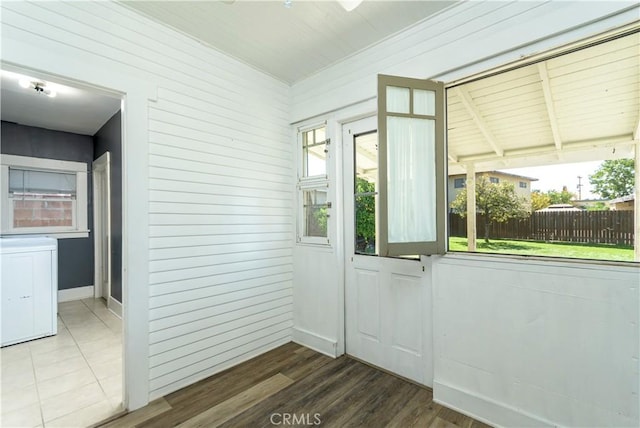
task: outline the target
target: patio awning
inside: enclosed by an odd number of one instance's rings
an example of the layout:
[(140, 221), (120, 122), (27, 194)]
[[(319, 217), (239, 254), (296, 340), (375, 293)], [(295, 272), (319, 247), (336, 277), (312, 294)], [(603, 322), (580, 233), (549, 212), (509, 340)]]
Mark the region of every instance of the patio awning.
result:
[(499, 169), (632, 157), (640, 121), (640, 34), (636, 32), (610, 41), (454, 87), (448, 90), (448, 127), (449, 174), (465, 173), (465, 164), (473, 163), (477, 172)]

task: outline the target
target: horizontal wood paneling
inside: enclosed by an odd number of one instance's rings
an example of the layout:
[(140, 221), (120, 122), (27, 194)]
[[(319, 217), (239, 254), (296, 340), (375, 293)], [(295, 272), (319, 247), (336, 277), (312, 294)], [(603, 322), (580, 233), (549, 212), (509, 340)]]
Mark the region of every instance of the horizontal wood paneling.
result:
[(159, 352), (163, 349), (172, 349), (175, 344), (186, 343), (197, 340), (198, 335), (206, 336), (208, 330), (217, 325), (227, 323), (242, 318), (259, 314), (273, 314), (290, 311), (292, 306), (292, 297), (285, 297), (280, 299), (258, 303), (248, 308), (233, 311), (221, 312), (210, 318), (205, 318), (151, 332), (150, 337), (154, 342), (150, 347)]
[(292, 275), (288, 272), (283, 273), (277, 273), (249, 278), (234, 282), (219, 282), (211, 281), (209, 286), (184, 289), (179, 293), (169, 293), (157, 294), (153, 301), (154, 305), (151, 309), (165, 307), (179, 304), (185, 302), (189, 302), (197, 300), (230, 293), (246, 289), (251, 289), (261, 287), (268, 285), (289, 282), (292, 280)]
[(162, 395), (221, 369), (226, 364), (247, 358), (289, 339), (292, 315), (293, 155), (289, 124), (289, 89), (285, 84), (115, 3), (106, 2), (2, 3), (2, 44), (15, 40), (95, 64), (120, 75), (131, 76), (157, 86), (157, 99), (149, 105), (149, 141), (127, 142), (148, 145), (149, 233), (149, 284), (134, 284), (149, 287), (151, 397)]
[[(290, 272), (291, 268), (290, 263), (283, 263), (279, 264), (270, 264), (266, 267), (260, 267), (252, 269), (247, 269), (222, 273), (214, 275), (204, 276), (187, 279), (182, 279), (178, 281), (169, 281), (153, 285), (150, 290), (150, 294), (154, 296), (172, 293), (176, 293), (200, 288), (204, 288), (226, 283), (240, 282), (245, 280), (263, 277)], [(151, 304), (155, 303), (152, 300)]]
[[(420, 78), (436, 77), (445, 81), (461, 78), (548, 48), (608, 29), (637, 19), (637, 9), (616, 17), (617, 13), (633, 6), (634, 2), (593, 2), (586, 8), (580, 2), (469, 2), (447, 10), (419, 24), (328, 68), (292, 86), (292, 121), (295, 122), (366, 100), (376, 95), (376, 75), (380, 73)], [(586, 24), (594, 24), (588, 29), (581, 28)], [(603, 17), (612, 15), (608, 22)], [(467, 67), (462, 73), (458, 70)]]
[(238, 337), (222, 344), (215, 349), (220, 353), (210, 353), (198, 356), (203, 359), (197, 361), (185, 360), (177, 360), (171, 363), (150, 370), (150, 388), (163, 396), (164, 391), (175, 390), (173, 385), (190, 385), (194, 380), (203, 378), (222, 369), (233, 365), (234, 360), (238, 362), (260, 353), (264, 350), (287, 342), (290, 336), (291, 322), (268, 327), (245, 336)]

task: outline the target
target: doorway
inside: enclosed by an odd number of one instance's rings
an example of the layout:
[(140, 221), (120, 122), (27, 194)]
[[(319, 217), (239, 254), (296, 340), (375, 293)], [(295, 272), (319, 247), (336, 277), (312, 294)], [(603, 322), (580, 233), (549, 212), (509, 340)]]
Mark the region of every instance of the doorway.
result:
[(431, 288), (422, 260), (379, 257), (377, 243), (379, 210), (378, 195), (378, 146), (376, 117), (370, 117), (343, 125), (343, 139), (345, 267), (345, 342), (347, 354), (421, 384), (430, 386), (432, 378), (432, 356), (430, 352), (430, 332), (429, 323)]
[(95, 289), (94, 298), (104, 298), (109, 308), (111, 292), (111, 220), (110, 216), (111, 208), (111, 179), (110, 175), (111, 165), (110, 153), (106, 152), (93, 162), (93, 180), (94, 236), (95, 282)]
[[(44, 234), (58, 239), (57, 290), (57, 325), (54, 336), (14, 345), (0, 349), (3, 365), (2, 390), (8, 393), (3, 396), (2, 425), (29, 426), (43, 425), (88, 426), (121, 411), (124, 406), (124, 334), (121, 308), (123, 279), (114, 273), (123, 270), (120, 261), (122, 251), (112, 252), (122, 241), (121, 234), (113, 233), (111, 207), (116, 213), (123, 212), (119, 197), (113, 196), (112, 177), (121, 178), (123, 128), (121, 119), (122, 95), (51, 76), (44, 73), (11, 66), (2, 71), (2, 153), (27, 158), (46, 159), (49, 163), (42, 170), (55, 166), (65, 174), (69, 164), (78, 163), (82, 167), (73, 179), (68, 203), (48, 203), (47, 207), (68, 221), (62, 224), (45, 223), (58, 229), (27, 230), (29, 234)], [(97, 235), (101, 236), (99, 258), (95, 259), (93, 238)], [(115, 312), (106, 308), (112, 294), (118, 299)], [(94, 155), (103, 154), (105, 149), (111, 152), (96, 159)], [(115, 244), (111, 242), (115, 234), (121, 239)], [(116, 291), (112, 285), (114, 276), (118, 280)], [(44, 216), (41, 212), (34, 211), (33, 216)], [(33, 87), (46, 88), (38, 93)], [(121, 221), (115, 229), (123, 230)], [(94, 224), (93, 214), (99, 215)]]

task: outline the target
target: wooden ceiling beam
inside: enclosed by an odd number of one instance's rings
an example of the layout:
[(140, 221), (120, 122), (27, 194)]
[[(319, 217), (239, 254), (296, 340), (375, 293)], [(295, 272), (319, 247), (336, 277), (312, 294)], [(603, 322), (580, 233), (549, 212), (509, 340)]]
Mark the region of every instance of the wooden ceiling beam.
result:
[[(461, 164), (472, 162), (479, 162), (495, 160), (499, 161), (530, 156), (556, 154), (558, 153), (554, 145), (550, 145), (516, 149), (507, 151), (503, 156), (497, 156), (491, 153), (463, 156), (458, 156), (458, 163)], [(612, 149), (617, 147), (634, 145), (636, 142), (629, 133), (624, 135), (570, 142), (566, 142), (563, 146), (563, 152), (581, 151), (587, 149), (610, 148)]]
[(562, 150), (562, 141), (559, 130), (557, 118), (555, 110), (550, 82), (546, 61), (538, 63), (538, 72), (540, 77), (549, 121), (555, 145), (557, 150)]
[(454, 87), (454, 90), (462, 102), (465, 108), (472, 118), (474, 122), (483, 135), (490, 146), (498, 156), (504, 156), (504, 151), (487, 125), (485, 119), (481, 114), (467, 90), (462, 86)]

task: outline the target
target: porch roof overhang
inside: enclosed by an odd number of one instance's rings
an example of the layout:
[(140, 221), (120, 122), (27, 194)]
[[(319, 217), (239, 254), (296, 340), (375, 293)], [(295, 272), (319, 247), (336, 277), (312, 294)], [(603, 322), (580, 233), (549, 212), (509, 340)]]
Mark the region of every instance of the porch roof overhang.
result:
[(450, 175), (464, 173), (468, 164), (474, 164), (476, 172), (523, 167), (633, 157), (640, 130), (640, 34), (636, 25), (634, 33), (563, 55), (554, 57), (450, 88), (448, 92), (448, 154)]

